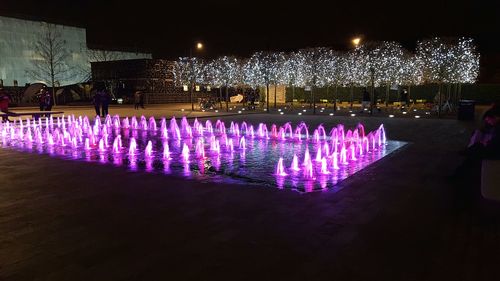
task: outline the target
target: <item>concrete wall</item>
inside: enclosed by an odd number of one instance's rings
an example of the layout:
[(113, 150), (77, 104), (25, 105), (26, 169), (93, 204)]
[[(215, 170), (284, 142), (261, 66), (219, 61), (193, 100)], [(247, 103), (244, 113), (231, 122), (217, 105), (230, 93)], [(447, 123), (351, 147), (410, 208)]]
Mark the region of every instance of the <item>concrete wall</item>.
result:
[[(13, 86), (16, 79), (19, 86), (23, 86), (27, 83), (42, 82), (49, 82), (47, 81), (34, 81), (26, 72), (33, 69), (33, 61), (41, 59), (36, 54), (34, 48), (35, 43), (39, 37), (44, 31), (45, 22), (33, 21), (19, 19), (0, 16), (0, 78), (5, 86)], [(68, 70), (59, 82), (61, 86), (83, 82), (90, 74), (90, 64), (89, 51), (86, 40), (86, 31), (84, 28), (60, 25), (55, 25), (58, 32), (60, 32), (65, 42), (69, 55), (64, 63)], [(117, 52), (111, 51), (113, 57), (121, 59), (128, 59), (151, 58), (151, 54), (124, 52)]]

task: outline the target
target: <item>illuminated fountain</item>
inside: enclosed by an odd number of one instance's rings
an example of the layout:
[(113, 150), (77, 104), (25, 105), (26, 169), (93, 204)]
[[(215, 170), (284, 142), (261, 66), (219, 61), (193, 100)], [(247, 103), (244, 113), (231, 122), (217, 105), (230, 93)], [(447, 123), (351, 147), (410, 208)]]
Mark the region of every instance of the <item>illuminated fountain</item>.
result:
[[(323, 124), (311, 129), (303, 121), (295, 127), (289, 122), (282, 125), (261, 123), (255, 126), (247, 122), (202, 121), (195, 119), (191, 121), (184, 117), (179, 120), (162, 118), (158, 121), (152, 117), (131, 117), (121, 118), (117, 115), (102, 118), (96, 117), (91, 123), (86, 116), (70, 116), (41, 118), (37, 121), (29, 119), (20, 119), (13, 122), (0, 122), (0, 146), (33, 152), (47, 153), (69, 159), (81, 158), (87, 161), (109, 162), (115, 165), (127, 165), (133, 170), (140, 169), (142, 163), (146, 172), (161, 168), (162, 172), (177, 174), (190, 177), (195, 170), (198, 177), (210, 179), (214, 175), (231, 177), (236, 174), (243, 183), (247, 179), (259, 183), (274, 183), (279, 186), (307, 192), (332, 188), (340, 181), (402, 146), (403, 142), (387, 141), (383, 125), (372, 131), (366, 131), (362, 123), (350, 129), (338, 124), (327, 133)], [(154, 148), (156, 143), (163, 144), (158, 148)]]

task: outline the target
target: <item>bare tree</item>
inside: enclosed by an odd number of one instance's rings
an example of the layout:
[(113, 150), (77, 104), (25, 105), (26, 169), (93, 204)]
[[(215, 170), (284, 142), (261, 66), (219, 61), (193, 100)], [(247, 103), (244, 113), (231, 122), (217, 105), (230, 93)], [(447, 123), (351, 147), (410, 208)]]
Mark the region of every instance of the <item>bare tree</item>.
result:
[(66, 46), (66, 42), (63, 38), (61, 32), (58, 30), (56, 25), (47, 23), (43, 26), (43, 30), (36, 40), (34, 46), (33, 69), (27, 71), (29, 76), (35, 80), (50, 81), (54, 104), (56, 106), (56, 83), (66, 78), (69, 72), (69, 68), (66, 61), (69, 56)]

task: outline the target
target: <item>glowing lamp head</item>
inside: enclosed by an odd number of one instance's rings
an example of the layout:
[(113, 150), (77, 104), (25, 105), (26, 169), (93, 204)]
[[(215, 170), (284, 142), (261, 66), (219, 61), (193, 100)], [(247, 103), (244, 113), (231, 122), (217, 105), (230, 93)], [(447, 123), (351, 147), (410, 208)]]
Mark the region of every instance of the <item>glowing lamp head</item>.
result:
[(359, 37), (355, 37), (357, 38), (352, 39), (352, 42), (355, 47), (358, 47), (361, 42), (361, 38)]
[(200, 42), (199, 41), (196, 45), (196, 48), (199, 50), (203, 49), (203, 44)]

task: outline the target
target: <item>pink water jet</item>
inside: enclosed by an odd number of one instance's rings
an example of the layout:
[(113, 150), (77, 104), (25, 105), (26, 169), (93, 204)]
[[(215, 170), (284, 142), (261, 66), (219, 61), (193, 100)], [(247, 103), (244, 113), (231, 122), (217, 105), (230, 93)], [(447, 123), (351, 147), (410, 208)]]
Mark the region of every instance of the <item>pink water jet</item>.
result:
[(145, 149), (145, 157), (147, 158), (151, 158), (152, 156), (152, 142), (150, 141), (149, 140)]
[(166, 139), (168, 139), (168, 131), (166, 127), (163, 127), (161, 130), (161, 138)]
[(199, 158), (205, 158), (205, 152), (203, 139), (198, 139), (198, 141), (196, 143), (195, 149), (195, 153), (198, 159)]
[(246, 141), (244, 136), (242, 136), (239, 143), (239, 148), (243, 150), (246, 150)]
[[(88, 138), (85, 138), (84, 149), (86, 150), (90, 150), (90, 142)], [(52, 142), (53, 144), (53, 139)], [(50, 140), (49, 143), (50, 145)]]
[(150, 130), (155, 131), (157, 130), (157, 126), (155, 118), (152, 115), (149, 120), (149, 128)]
[[(74, 147), (74, 149), (78, 147), (78, 143), (76, 137), (73, 137), (71, 142), (72, 146), (73, 149)], [(41, 140), (41, 135), (40, 137), (40, 142)]]
[(280, 157), (276, 168), (276, 175), (281, 176), (287, 176), (287, 172), (286, 174), (283, 162), (283, 158)]
[(321, 169), (320, 173), (324, 175), (330, 174), (330, 171), (328, 170), (327, 159), (323, 157), (321, 161)]
[(314, 169), (313, 165), (311, 161), (306, 162), (308, 163), (304, 163), (303, 176), (307, 179), (314, 179)]
[(252, 139), (255, 137), (254, 129), (253, 125), (250, 125), (249, 130), (249, 134)]
[(171, 159), (170, 156), (170, 151), (169, 147), (168, 142), (164, 142), (163, 145), (163, 158), (164, 160), (168, 160)]
[(102, 152), (106, 151), (104, 143), (104, 140), (102, 139), (100, 139), (99, 144), (99, 151)]
[(296, 154), (294, 154), (292, 161), (292, 163), (290, 169), (294, 171), (300, 171), (299, 165), (298, 158)]
[(131, 118), (131, 122), (130, 127), (133, 129), (138, 129), (138, 122), (136, 116), (134, 116)]
[(214, 133), (213, 130), (212, 122), (209, 120), (207, 120), (205, 124), (205, 129), (207, 132), (208, 133), (211, 135)]
[(317, 162), (321, 162), (322, 160), (321, 146), (319, 146), (317, 152), (315, 161)]
[(313, 141), (317, 143), (320, 142), (320, 138), (318, 130), (316, 130), (318, 129), (314, 130), (313, 137)]
[(122, 147), (120, 146), (122, 145), (121, 140), (121, 136), (119, 135), (116, 137), (115, 138), (113, 144), (113, 152), (116, 153), (120, 153)]
[(304, 155), (304, 158), (303, 165), (305, 165), (310, 162), (311, 162), (311, 160), (308, 148), (307, 147)]
[(229, 138), (227, 141), (226, 147), (228, 151), (232, 152), (234, 149), (233, 141), (232, 138)]
[(129, 147), (129, 155), (131, 156), (135, 155), (137, 148), (137, 144), (135, 138), (132, 137), (130, 140)]
[(341, 164), (346, 165), (348, 164), (347, 159), (347, 150), (345, 146), (345, 144), (343, 144), (340, 152), (340, 159), (339, 159)]
[(330, 151), (331, 153), (330, 148), (328, 142), (325, 142), (323, 146), (323, 151), (325, 156), (328, 157), (330, 156)]
[(148, 125), (146, 120), (144, 116), (141, 116), (141, 119), (140, 126), (142, 130), (148, 130)]
[(187, 163), (189, 162), (189, 155), (190, 151), (188, 146), (184, 143), (183, 146), (182, 153), (182, 157), (184, 162)]
[(216, 154), (220, 154), (220, 147), (219, 140), (216, 140), (214, 136), (212, 136), (210, 142), (210, 150)]
[(334, 152), (332, 155), (332, 166), (334, 170), (338, 170), (340, 169), (338, 165), (338, 152)]
[(166, 120), (165, 118), (161, 118), (160, 125), (160, 130), (162, 131), (166, 130), (168, 131), (167, 129)]

